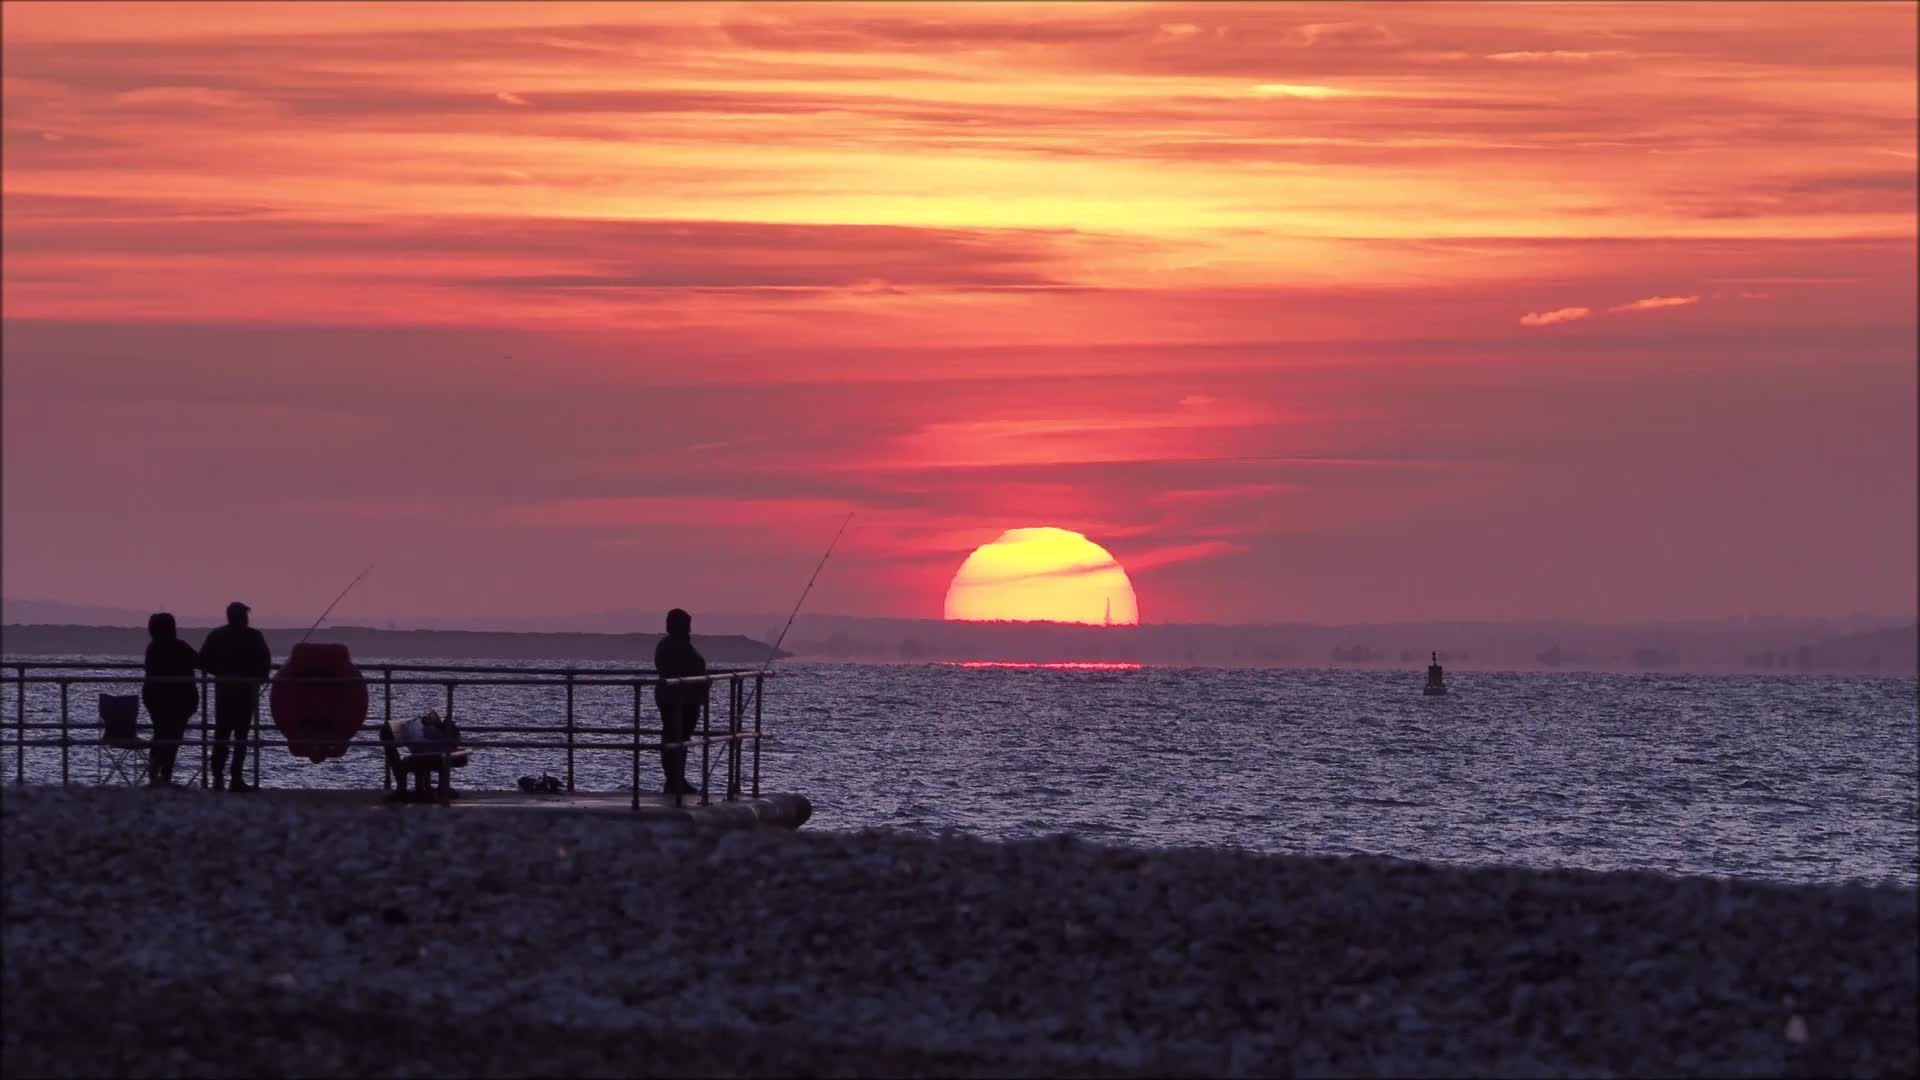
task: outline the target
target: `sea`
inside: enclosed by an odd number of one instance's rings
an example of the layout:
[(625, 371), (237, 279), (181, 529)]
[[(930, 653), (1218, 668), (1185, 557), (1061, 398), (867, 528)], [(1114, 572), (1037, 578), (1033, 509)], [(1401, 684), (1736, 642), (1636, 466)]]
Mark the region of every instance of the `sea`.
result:
[[(1911, 677), (1450, 672), (1448, 696), (1422, 695), (1423, 671), (1191, 668), (1123, 665), (789, 664), (766, 682), (760, 767), (762, 791), (802, 793), (815, 809), (807, 830), (887, 829), (1021, 839), (1065, 833), (1108, 845), (1220, 847), (1279, 853), (1382, 856), (1451, 864), (1500, 864), (1737, 877), (1782, 882), (1916, 885), (1920, 861), (1920, 682)], [(454, 715), (474, 742), (492, 725), (530, 723), (562, 730), (564, 690), (497, 686), (459, 688)], [(343, 759), (316, 764), (271, 746), (259, 761), (268, 787), (379, 788), (383, 767), (371, 723)], [(564, 749), (480, 749), (456, 782), (468, 788), (512, 788), (522, 776), (568, 776)], [(59, 749), (15, 746), (20, 697), (10, 669), (0, 673), (0, 751), (6, 782), (60, 783)], [(629, 687), (577, 687), (576, 726), (631, 729), (635, 695)], [(581, 791), (631, 791), (631, 752), (581, 750), (573, 754), (573, 780)], [(442, 686), (394, 686), (394, 716), (446, 708)], [(78, 683), (68, 690), (71, 723), (95, 723), (97, 694), (134, 689)], [(30, 723), (59, 721), (59, 688), (31, 684), (24, 699)], [(95, 748), (68, 749), (67, 780), (95, 782)], [(640, 760), (642, 790), (658, 791), (662, 777), (656, 753)], [(650, 692), (640, 706), (649, 739), (658, 736)], [(372, 717), (385, 715), (384, 688), (374, 685)], [(712, 789), (724, 787), (716, 753)], [(698, 748), (689, 772), (702, 775)]]

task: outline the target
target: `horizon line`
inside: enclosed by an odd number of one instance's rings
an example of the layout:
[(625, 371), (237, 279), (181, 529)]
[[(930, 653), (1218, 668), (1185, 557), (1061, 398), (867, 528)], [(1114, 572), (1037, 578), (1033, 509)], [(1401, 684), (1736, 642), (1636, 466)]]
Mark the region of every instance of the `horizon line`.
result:
[[(1338, 622), (1316, 621), (1226, 622), (1175, 621), (1105, 625), (1097, 623), (1044, 620), (968, 620), (902, 616), (874, 616), (822, 613), (814, 618), (942, 625), (1081, 628), (1086, 630), (1123, 632), (1165, 628), (1255, 629), (1266, 628), (1381, 629), (1430, 626), (1497, 627), (1558, 626), (1592, 628), (1637, 628), (1744, 622), (1826, 622), (1861, 620), (1920, 624), (1920, 612), (1899, 614), (1856, 612), (1843, 615), (1738, 615), (1603, 621), (1567, 617), (1488, 619), (1440, 618)], [(493, 626), (378, 625), (354, 621), (324, 624), (320, 629), (400, 633), (588, 634), (610, 636), (660, 634), (662, 630), (620, 630), (552, 627), (533, 629)], [(5, 620), (0, 627), (12, 628), (44, 627), (146, 630), (141, 623), (59, 622)], [(307, 631), (309, 624), (279, 624), (252, 620), (249, 625), (263, 631)], [(224, 618), (210, 615), (204, 619), (191, 618), (182, 624), (197, 629), (224, 626)], [(754, 613), (724, 613), (704, 617), (712, 619), (746, 619), (763, 617)], [(695, 632), (699, 637), (751, 636), (740, 632)], [(513, 616), (518, 619), (558, 619), (564, 616)]]

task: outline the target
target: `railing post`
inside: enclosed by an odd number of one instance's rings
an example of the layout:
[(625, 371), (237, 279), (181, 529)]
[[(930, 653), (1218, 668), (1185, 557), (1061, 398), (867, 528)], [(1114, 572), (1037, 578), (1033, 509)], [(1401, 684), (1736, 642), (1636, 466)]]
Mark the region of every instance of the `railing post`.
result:
[(740, 737), (744, 704), (744, 684), (739, 675), (730, 676), (729, 720), (728, 725), (728, 802), (738, 798), (741, 788), (740, 766), (741, 756)]
[(755, 723), (753, 745), (753, 798), (758, 799), (760, 795), (760, 752), (765, 674), (761, 673), (756, 675), (755, 696)]
[(24, 749), (26, 714), (26, 666), (19, 666), (16, 670), (18, 681), (17, 715), (18, 735), (16, 746), (16, 785), (24, 784)]
[(209, 773), (210, 707), (210, 677), (203, 674), (199, 679), (201, 692), (200, 729), (200, 754), (201, 758), (200, 783), (204, 790), (211, 782)]
[[(712, 685), (717, 678), (728, 683), (728, 697), (721, 741), (726, 753), (726, 802), (744, 797), (747, 786), (744, 741), (755, 739), (752, 786), (755, 797), (759, 796), (760, 746), (763, 737), (764, 711), (759, 699), (764, 687), (764, 673), (729, 671), (672, 682), (676, 688), (698, 684), (704, 688), (697, 725), (687, 725), (669, 749), (664, 736), (651, 748), (644, 734), (653, 716), (642, 697), (645, 689), (661, 682), (655, 673), (637, 671), (608, 674), (625, 675), (633, 694), (633, 741), (629, 746), (633, 809), (641, 809), (642, 751), (667, 748), (686, 759), (696, 732), (702, 743), (700, 806), (712, 804), (713, 738)], [(73, 747), (84, 744), (74, 733), (77, 727), (91, 734), (99, 725), (72, 716), (72, 688), (102, 681), (87, 662), (54, 663), (46, 677), (35, 677), (33, 664), (0, 661), (0, 754), (4, 754), (4, 684), (9, 670), (15, 683), (15, 784), (25, 785), (24, 757), (30, 712), (29, 685), (57, 684), (59, 696), (59, 722), (42, 726), (59, 732), (61, 784), (74, 785)], [(580, 744), (579, 686), (599, 683), (598, 678), (582, 684), (581, 669), (570, 667), (535, 672), (547, 678), (526, 685), (552, 685), (552, 676), (559, 676), (567, 701), (566, 742), (569, 792), (578, 792), (580, 750), (616, 750), (618, 745)], [(444, 672), (428, 678), (401, 677), (409, 670), (434, 671), (430, 666), (410, 669), (403, 665), (380, 664), (382, 722), (390, 723), (395, 713), (395, 684), (438, 683), (444, 687), (446, 716), (457, 717), (457, 689), (467, 680)], [(215, 676), (199, 672), (185, 677), (199, 688), (201, 785), (211, 787), (209, 763), (217, 740), (213, 739)], [(270, 743), (262, 729), (270, 716), (259, 696), (270, 688), (271, 679), (260, 681), (250, 705), (249, 728), (256, 750), (252, 779), (258, 785), (266, 772), (262, 756)], [(754, 729), (746, 732), (747, 693), (754, 693)], [(391, 790), (398, 780), (382, 757), (383, 787)], [(138, 671), (138, 664), (111, 663), (104, 666)], [(676, 794), (672, 805), (686, 807), (685, 792)], [(516, 684), (526, 679), (496, 680)], [(4, 776), (4, 762), (0, 758), (0, 777)], [(138, 681), (137, 673), (122, 681)]]
[(69, 782), (69, 681), (63, 678), (59, 682), (61, 695), (61, 765), (63, 786)]
[(253, 763), (253, 786), (257, 789), (260, 784), (260, 775), (261, 761), (265, 747), (264, 736), (260, 722), (260, 702), (262, 686), (255, 686), (250, 721), (252, 739), (254, 744)]
[(708, 805), (710, 801), (709, 791), (710, 773), (711, 728), (710, 723), (710, 693), (711, 685), (710, 680), (706, 687), (707, 692), (703, 697), (701, 705), (701, 722), (703, 739), (701, 805)]
[[(665, 708), (660, 706), (656, 702), (661, 718), (661, 741), (663, 757), (663, 773), (665, 764), (664, 757), (668, 740), (668, 728)], [(684, 805), (683, 789), (684, 783), (672, 791), (671, 795), (674, 807), (678, 808)], [(681, 741), (683, 747), (690, 751), (691, 729), (685, 733), (685, 738)], [(684, 782), (685, 764), (686, 759), (683, 755), (681, 774)], [(670, 689), (668, 692), (670, 696), (674, 691)], [(683, 712), (675, 715), (684, 716)]]
[[(392, 707), (392, 666), (383, 666), (384, 702), (384, 716), (383, 721), (387, 726), (389, 735), (391, 733)], [(383, 773), (383, 791), (391, 791), (394, 777), (391, 768), (391, 762), (383, 751), (382, 755)], [(387, 746), (386, 740), (382, 739), (382, 747)]]

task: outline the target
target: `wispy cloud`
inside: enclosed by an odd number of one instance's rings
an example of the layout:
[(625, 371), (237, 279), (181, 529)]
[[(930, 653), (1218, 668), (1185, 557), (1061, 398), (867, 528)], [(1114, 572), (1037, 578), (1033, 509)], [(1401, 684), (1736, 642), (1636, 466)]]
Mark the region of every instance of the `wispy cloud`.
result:
[(1520, 325), (1532, 327), (1546, 326), (1587, 319), (1593, 316), (1593, 310), (1587, 307), (1569, 306), (1542, 312), (1527, 313), (1519, 318)]
[(1249, 549), (1244, 544), (1225, 541), (1201, 541), (1192, 543), (1171, 545), (1127, 553), (1124, 563), (1130, 573), (1137, 574), (1173, 565), (1207, 559), (1223, 557), (1244, 552)]
[[(1529, 313), (1520, 317), (1520, 325), (1531, 327), (1542, 327), (1594, 318), (1597, 312), (1592, 308), (1584, 306), (1569, 306), (1547, 311)], [(1607, 307), (1602, 310), (1607, 314), (1637, 312), (1686, 306), (1699, 303), (1700, 299), (1698, 295), (1682, 296), (1653, 296)]]
[(1696, 295), (1687, 296), (1653, 296), (1610, 307), (1606, 310), (1613, 313), (1642, 311), (1691, 305), (1699, 303), (1700, 297)]
[[(1897, 446), (1838, 513), (1830, 427), (1796, 433), (1803, 402), (1874, 364), (1912, 379), (1916, 5), (1556, 5), (1551, 20), (1527, 4), (1127, 5), (5, 4), (0, 88), (6, 336), (5, 575), (125, 594), (182, 567), (284, 583), (272, 566), (363, 534), (352, 500), (447, 502), (460, 512), (397, 518), (384, 533), (424, 554), (415, 580), (458, 603), (574, 604), (654, 571), (707, 606), (752, 599), (750, 565), (810, 567), (814, 531), (859, 508), (848, 553), (901, 568), (896, 613), (939, 591), (961, 554), (1013, 522), (1080, 523), (1133, 569), (1155, 566), (1154, 545), (1225, 561), (1240, 542), (1258, 553), (1225, 566), (1165, 564), (1157, 579), (1217, 591), (1194, 614), (1345, 615), (1373, 588), (1382, 613), (1412, 602), (1533, 611), (1585, 602), (1597, 614), (1658, 587), (1676, 596), (1746, 557), (1739, 605), (1757, 582), (1816, 608), (1827, 585), (1776, 571), (1814, 551), (1891, 596), (1912, 580), (1812, 538), (1753, 527), (1755, 507), (1911, 553), (1911, 437), (1911, 409), (1859, 426), (1849, 462)], [(1779, 451), (1764, 494), (1675, 521), (1641, 564), (1648, 514), (1738, 488), (1733, 456)], [(154, 542), (127, 548), (112, 505), (73, 494), (112, 487), (159, 445), (178, 466), (141, 474)], [(233, 544), (193, 528), (194, 480), (214, 474), (257, 530)], [(1655, 478), (1642, 459), (1603, 455), (1625, 418), (1676, 425)], [(1714, 357), (1762, 355), (1795, 382), (1725, 381)], [(1574, 469), (1576, 484), (1531, 491), (1520, 476), (1549, 462)], [(593, 562), (589, 537), (662, 556)], [(1854, 414), (1912, 393), (1830, 393)], [(216, 436), (237, 421), (255, 452), (238, 462)], [(342, 523), (274, 510), (276, 499), (323, 505)], [(1604, 366), (1617, 401), (1564, 372)]]
[(1630, 54), (1622, 50), (1578, 50), (1553, 49), (1513, 51), (1489, 54), (1488, 59), (1498, 62), (1530, 64), (1547, 63), (1582, 63), (1600, 59), (1622, 57)]
[(1309, 84), (1266, 83), (1254, 85), (1253, 92), (1257, 95), (1265, 97), (1286, 97), (1318, 100), (1354, 96), (1354, 91), (1330, 86)]

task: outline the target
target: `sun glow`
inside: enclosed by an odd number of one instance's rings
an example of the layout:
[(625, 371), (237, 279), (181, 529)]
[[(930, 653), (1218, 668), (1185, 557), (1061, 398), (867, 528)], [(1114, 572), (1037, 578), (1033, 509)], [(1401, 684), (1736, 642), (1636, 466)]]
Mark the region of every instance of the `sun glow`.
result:
[(999, 668), (1022, 669), (1113, 671), (1128, 671), (1141, 669), (1143, 665), (1136, 662), (1101, 662), (1079, 661), (1038, 662), (990, 661), (949, 661), (944, 666), (964, 668)]
[(1090, 624), (1135, 625), (1139, 620), (1136, 596), (1124, 568), (1106, 550), (1075, 531), (1046, 527), (1012, 529), (970, 554), (953, 577), (945, 601), (945, 617), (950, 620), (991, 621), (1041, 621)]

